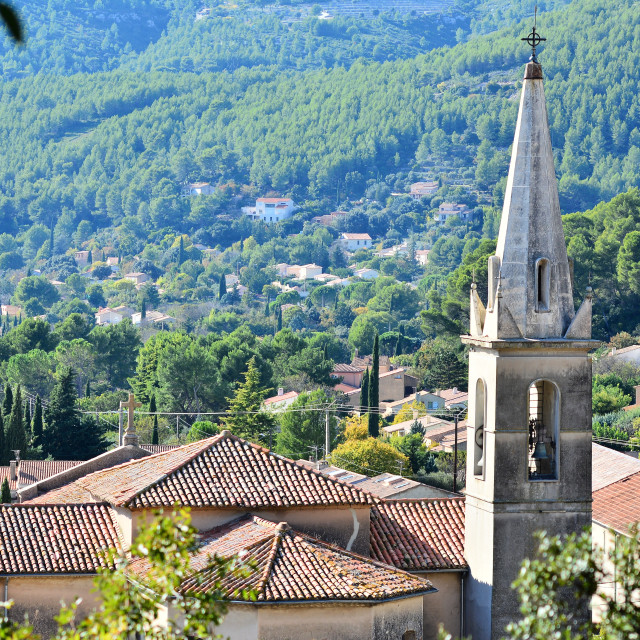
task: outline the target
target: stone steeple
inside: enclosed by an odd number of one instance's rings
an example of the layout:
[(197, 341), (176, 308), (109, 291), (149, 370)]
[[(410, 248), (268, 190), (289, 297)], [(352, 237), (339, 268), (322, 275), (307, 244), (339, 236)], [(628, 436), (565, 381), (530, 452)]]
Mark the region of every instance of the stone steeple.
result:
[[(581, 327), (571, 326), (575, 316), (573, 299), (572, 272), (566, 251), (546, 106), (541, 65), (534, 59), (526, 65), (496, 253), (489, 261), (489, 292), (486, 312), (478, 306), (480, 299), (472, 294), (472, 335), (509, 339), (528, 338), (538, 339), (571, 337), (590, 338), (591, 304), (590, 295), (579, 315), (588, 317), (580, 320)], [(481, 333), (473, 319), (485, 315)]]

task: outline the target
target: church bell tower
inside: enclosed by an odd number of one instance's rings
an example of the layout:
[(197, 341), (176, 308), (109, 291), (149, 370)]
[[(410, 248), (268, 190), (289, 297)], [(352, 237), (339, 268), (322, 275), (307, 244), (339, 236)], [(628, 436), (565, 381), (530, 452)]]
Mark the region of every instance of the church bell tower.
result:
[(589, 352), (598, 344), (591, 340), (591, 289), (576, 313), (573, 300), (572, 266), (566, 252), (543, 85), (542, 67), (536, 59), (535, 46), (542, 40), (535, 29), (527, 39), (534, 53), (526, 66), (496, 253), (488, 261), (488, 291), (486, 308), (474, 283), (471, 288), (470, 333), (461, 339), (469, 348), (469, 401), (467, 451), (465, 552), (470, 571), (465, 597), (466, 631), (476, 640), (493, 640), (503, 636), (507, 623), (520, 618), (517, 594), (510, 588), (523, 560), (536, 554), (535, 531), (544, 530), (553, 536), (578, 532), (591, 523), (591, 364)]

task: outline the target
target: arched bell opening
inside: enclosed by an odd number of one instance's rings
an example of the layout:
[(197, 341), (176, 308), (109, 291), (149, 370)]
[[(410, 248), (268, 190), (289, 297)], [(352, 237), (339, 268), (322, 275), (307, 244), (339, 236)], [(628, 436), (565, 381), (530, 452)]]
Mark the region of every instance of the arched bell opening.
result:
[(475, 400), (474, 431), (473, 454), (473, 471), (475, 477), (483, 477), (485, 464), (485, 430), (486, 408), (486, 395), (485, 384), (482, 379), (478, 379), (476, 383)]
[(557, 387), (554, 383), (547, 380), (538, 380), (531, 384), (528, 391), (528, 427), (529, 431), (528, 446), (528, 470), (529, 480), (557, 480), (557, 466), (559, 418), (559, 392)]

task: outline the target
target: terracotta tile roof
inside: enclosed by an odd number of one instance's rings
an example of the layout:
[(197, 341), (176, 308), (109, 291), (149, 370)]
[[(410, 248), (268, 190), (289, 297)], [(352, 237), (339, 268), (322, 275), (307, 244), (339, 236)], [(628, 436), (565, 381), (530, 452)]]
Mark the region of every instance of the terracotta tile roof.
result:
[(333, 373), (359, 373), (364, 371), (364, 367), (356, 366), (350, 364), (342, 363), (334, 364)]
[[(207, 579), (208, 558), (214, 555), (227, 556), (239, 554), (245, 562), (253, 563), (256, 569), (248, 577), (240, 578), (232, 576), (224, 581), (223, 587), (229, 599), (239, 599), (239, 590), (248, 588), (257, 591), (257, 601), (270, 603), (339, 601), (382, 601), (412, 595), (427, 593), (434, 589), (428, 581), (374, 560), (344, 550), (307, 535), (291, 530), (286, 523), (277, 524), (255, 516), (245, 517), (203, 534), (202, 544), (193, 561), (194, 574), (183, 583), (181, 590), (186, 593), (205, 592), (211, 586)], [(131, 563), (131, 570), (137, 575), (144, 575), (148, 565), (144, 559)]]
[(284, 393), (280, 395), (276, 395), (268, 398), (264, 400), (264, 405), (267, 405), (291, 399), (297, 398), (299, 392), (293, 391), (289, 391), (291, 392)]
[(18, 476), (18, 485), (22, 486), (31, 484), (45, 479), (74, 467), (81, 463), (81, 461), (67, 461), (45, 460), (21, 460), (19, 465)]
[(346, 233), (342, 233), (342, 238), (349, 240), (371, 240), (371, 236), (367, 233), (348, 233), (344, 232)]
[(102, 501), (94, 496), (88, 491), (74, 482), (49, 491), (34, 498), (22, 501), (21, 504), (41, 505), (52, 504), (80, 504), (97, 503)]
[(380, 498), (385, 498), (393, 496), (413, 488), (423, 486), (419, 482), (405, 477), (386, 473), (373, 477), (366, 477), (360, 481), (353, 482), (357, 487), (370, 493)]
[(638, 472), (593, 492), (593, 520), (607, 527), (615, 530), (623, 534), (628, 534), (629, 526), (640, 521), (640, 472)]
[(0, 466), (0, 487), (6, 478), (9, 482), (9, 486), (10, 490), (15, 491), (17, 488), (17, 480), (11, 480), (10, 473), (10, 466)]
[(334, 390), (340, 391), (348, 395), (356, 393), (361, 391), (359, 387), (355, 387), (344, 383), (340, 383), (334, 386)]
[(622, 348), (614, 348), (606, 355), (611, 356), (615, 356), (620, 354), (627, 353), (640, 349), (640, 344), (635, 344)]
[[(337, 480), (332, 479), (224, 431), (220, 435), (183, 446), (168, 452), (152, 455), (78, 478), (68, 490), (71, 496), (82, 495), (82, 488), (96, 500), (135, 509), (140, 508), (168, 506), (177, 503), (192, 507), (279, 508), (293, 506), (361, 505), (371, 504), (372, 498), (368, 494)], [(69, 493), (63, 488), (37, 498), (37, 503), (50, 502), (46, 497), (55, 493), (58, 500), (68, 501)]]
[(151, 453), (151, 454), (162, 453), (176, 449), (182, 445), (162, 445), (144, 444), (140, 444), (140, 448), (147, 451)]
[(460, 390), (455, 387), (451, 389), (441, 390), (436, 394), (445, 399), (445, 403), (448, 407), (449, 404), (467, 402), (468, 400), (468, 392)]
[(404, 500), (393, 500), (383, 501), (373, 506), (371, 511), (370, 530), (371, 557), (405, 570), (414, 571), (467, 568), (464, 556), (464, 498)]
[(0, 505), (0, 575), (26, 575), (58, 573), (62, 574), (95, 573), (98, 568), (109, 566), (105, 554), (108, 550), (121, 548), (117, 527), (110, 508), (103, 504), (65, 506), (61, 505), (36, 506), (32, 505)]
[(601, 445), (592, 442), (592, 489), (594, 492), (606, 486), (636, 473), (640, 472), (640, 460), (627, 455), (623, 453)]

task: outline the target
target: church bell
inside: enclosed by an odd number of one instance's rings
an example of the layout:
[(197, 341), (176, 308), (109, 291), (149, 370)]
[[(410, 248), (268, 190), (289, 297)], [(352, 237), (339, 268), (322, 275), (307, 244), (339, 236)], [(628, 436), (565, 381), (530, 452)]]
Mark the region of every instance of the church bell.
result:
[(532, 456), (532, 459), (537, 460), (545, 460), (550, 459), (546, 449), (546, 445), (542, 442), (536, 442), (535, 449)]

